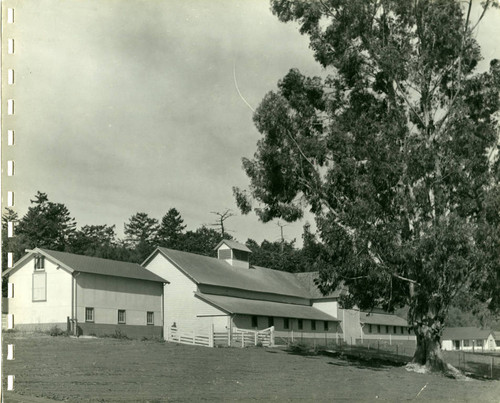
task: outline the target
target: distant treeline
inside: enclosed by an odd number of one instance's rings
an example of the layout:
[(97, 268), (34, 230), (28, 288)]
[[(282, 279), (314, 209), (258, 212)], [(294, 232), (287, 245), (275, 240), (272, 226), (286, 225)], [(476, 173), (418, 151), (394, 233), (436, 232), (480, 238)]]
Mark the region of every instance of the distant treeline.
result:
[[(64, 204), (50, 201), (46, 193), (37, 192), (26, 214), (21, 219), (14, 210), (7, 208), (2, 216), (3, 236), (2, 261), (5, 268), (7, 263), (7, 252), (13, 252), (15, 261), (25, 254), (25, 250), (37, 247), (117, 260), (141, 263), (159, 246), (215, 257), (215, 247), (223, 239), (233, 239), (232, 235), (224, 231), (223, 225), (211, 227), (203, 225), (194, 230), (187, 230), (180, 212), (174, 207), (170, 208), (160, 220), (140, 211), (131, 217), (124, 224), (125, 238), (121, 239), (116, 235), (115, 225), (85, 225), (78, 228), (75, 220), (68, 209)], [(260, 244), (249, 238), (245, 243), (252, 251), (251, 264), (284, 271), (295, 272), (311, 271), (318, 269), (315, 257), (320, 246), (306, 223), (303, 236), (303, 248), (297, 248), (294, 240), (264, 241)], [(15, 237), (7, 238), (7, 222), (13, 222), (15, 227)]]

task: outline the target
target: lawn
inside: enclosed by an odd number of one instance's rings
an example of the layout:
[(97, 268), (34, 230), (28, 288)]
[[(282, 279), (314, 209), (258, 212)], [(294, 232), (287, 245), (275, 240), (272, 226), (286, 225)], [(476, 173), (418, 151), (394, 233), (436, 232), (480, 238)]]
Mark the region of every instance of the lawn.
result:
[(411, 373), (401, 366), (379, 365), (375, 362), (367, 363), (335, 357), (295, 355), (279, 349), (253, 348), (208, 348), (149, 341), (55, 337), (40, 334), (4, 333), (4, 355), (7, 343), (15, 343), (15, 361), (4, 362), (4, 375), (15, 374), (15, 392), (6, 392), (5, 402), (44, 402), (48, 399), (76, 402), (89, 401), (102, 402), (123, 401), (135, 402), (184, 401), (356, 401), (403, 401), (407, 400), (444, 401), (496, 402), (500, 400), (500, 381), (478, 380), (456, 380), (437, 375)]

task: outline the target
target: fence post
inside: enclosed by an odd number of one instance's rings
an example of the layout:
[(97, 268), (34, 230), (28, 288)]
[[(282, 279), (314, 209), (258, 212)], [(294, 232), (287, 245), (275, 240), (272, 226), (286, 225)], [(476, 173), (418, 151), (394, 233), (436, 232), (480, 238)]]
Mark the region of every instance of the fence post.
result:
[(275, 330), (274, 326), (271, 327), (270, 338), (270, 345), (272, 348), (275, 344), (274, 333), (274, 328)]
[(210, 329), (209, 346), (213, 348), (214, 346), (214, 325), (212, 322)]
[(254, 346), (257, 346), (258, 342), (258, 332), (255, 332), (254, 339)]
[(244, 348), (245, 344), (244, 334), (245, 333), (241, 332), (242, 348)]
[(231, 330), (229, 326), (227, 329), (228, 336), (227, 334), (228, 338), (228, 347), (231, 347)]
[(494, 357), (492, 356), (491, 355), (490, 371), (491, 379), (493, 379), (493, 369)]

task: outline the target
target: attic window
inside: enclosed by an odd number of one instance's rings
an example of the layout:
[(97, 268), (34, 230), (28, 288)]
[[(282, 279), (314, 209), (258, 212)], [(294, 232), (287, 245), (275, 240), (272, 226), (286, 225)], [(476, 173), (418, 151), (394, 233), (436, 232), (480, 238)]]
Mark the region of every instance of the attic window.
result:
[(34, 261), (34, 269), (37, 270), (44, 270), (44, 256), (43, 256), (37, 255), (39, 256), (35, 256)]

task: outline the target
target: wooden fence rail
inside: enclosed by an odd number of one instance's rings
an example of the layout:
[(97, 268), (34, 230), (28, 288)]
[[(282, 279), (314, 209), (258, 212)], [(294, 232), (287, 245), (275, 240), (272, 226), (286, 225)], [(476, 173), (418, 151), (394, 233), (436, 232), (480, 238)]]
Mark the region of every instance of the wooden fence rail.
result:
[(274, 345), (274, 327), (269, 328), (257, 331), (244, 329), (233, 328), (223, 332), (215, 332), (213, 326), (205, 332), (182, 329), (175, 327), (171, 327), (167, 329), (167, 341), (195, 345), (211, 347), (218, 346), (233, 346), (238, 347), (261, 346), (269, 347)]

